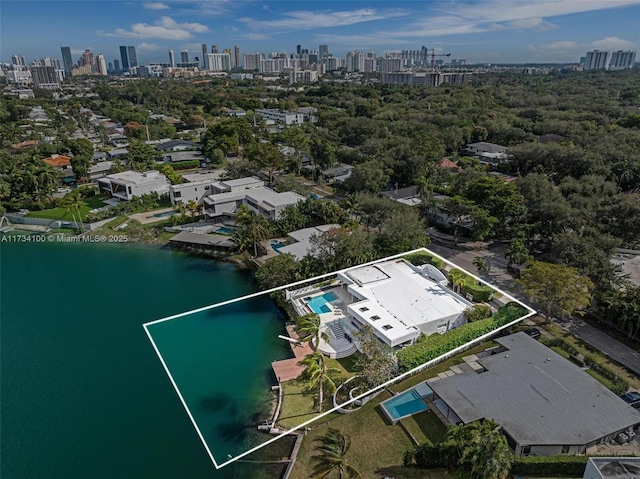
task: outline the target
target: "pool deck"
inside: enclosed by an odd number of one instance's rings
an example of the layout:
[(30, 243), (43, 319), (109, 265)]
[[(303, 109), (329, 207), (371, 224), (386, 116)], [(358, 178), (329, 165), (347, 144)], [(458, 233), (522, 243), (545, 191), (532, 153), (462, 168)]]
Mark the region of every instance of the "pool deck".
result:
[(160, 217), (155, 217), (152, 215), (165, 213), (174, 211), (173, 208), (163, 208), (146, 212), (133, 214), (129, 215), (130, 218), (138, 221), (142, 224), (146, 224), (158, 222), (162, 221), (166, 221), (170, 216)]
[[(291, 349), (295, 357), (294, 358), (277, 361), (272, 362), (272, 367), (276, 377), (280, 383), (298, 378), (307, 367), (298, 363), (308, 355), (313, 353), (313, 351), (308, 343), (302, 343), (300, 346), (290, 342)], [(299, 339), (299, 336), (295, 330), (295, 325), (290, 325), (286, 327), (288, 335), (293, 339)]]

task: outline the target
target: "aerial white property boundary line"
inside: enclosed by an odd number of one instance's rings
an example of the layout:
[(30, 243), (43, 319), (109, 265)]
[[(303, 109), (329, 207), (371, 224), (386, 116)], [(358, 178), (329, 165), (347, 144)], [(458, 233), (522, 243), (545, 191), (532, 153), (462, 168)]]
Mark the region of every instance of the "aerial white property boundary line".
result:
[[(216, 469), (224, 467), (300, 429), (305, 427), (313, 422), (330, 414), (342, 407), (350, 404), (431, 366), (459, 353), (491, 337), (500, 331), (508, 328), (536, 314), (535, 310), (510, 295), (426, 248), (420, 248), (414, 250), (369, 262), (282, 286), (259, 292), (181, 313), (143, 324), (146, 333), (195, 429)], [(280, 435), (277, 435), (261, 444), (226, 461), (219, 464), (214, 457), (188, 406), (177, 385), (149, 330), (149, 326), (171, 320), (264, 295), (284, 289), (312, 282), (336, 275), (345, 271), (403, 257), (416, 252), (425, 252), (440, 259), (449, 265), (460, 269), (478, 281), (492, 288), (511, 301), (519, 304), (527, 310), (527, 314), (509, 323), (479, 337), (415, 368), (402, 374), (343, 403), (337, 407), (324, 412)]]

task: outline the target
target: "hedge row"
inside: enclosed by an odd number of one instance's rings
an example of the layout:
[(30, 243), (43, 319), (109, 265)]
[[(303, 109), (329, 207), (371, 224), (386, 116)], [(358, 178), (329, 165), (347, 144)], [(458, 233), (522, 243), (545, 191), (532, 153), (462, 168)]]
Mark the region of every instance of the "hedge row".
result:
[[(593, 356), (587, 355), (586, 354), (584, 363), (590, 368), (602, 376), (610, 381), (612, 385), (609, 389), (614, 393), (618, 395), (624, 394), (628, 390), (629, 386), (628, 382), (604, 366), (598, 363)], [(565, 340), (562, 338), (552, 338), (550, 339), (544, 338), (540, 341), (548, 347), (559, 347), (574, 357), (580, 354), (578, 350)]]
[[(527, 476), (557, 477), (559, 476), (580, 477), (584, 472), (589, 457), (583, 456), (512, 456), (510, 475)], [(426, 444), (417, 447), (412, 451), (407, 451), (404, 461), (406, 465), (410, 465), (413, 458), (417, 467), (422, 469), (441, 468), (451, 468), (456, 466), (456, 452), (452, 446), (445, 444), (439, 444), (432, 446)]]
[(442, 269), (445, 263), (440, 259), (429, 254), (425, 252), (417, 252), (404, 256), (403, 258), (408, 261), (412, 264), (416, 266), (420, 266), (426, 264), (430, 264), (434, 266), (439, 269)]
[(513, 475), (553, 477), (561, 476), (580, 477), (583, 475), (588, 459), (586, 456), (524, 456), (522, 457), (514, 457), (513, 460), (510, 473)]
[(433, 334), (422, 341), (406, 347), (397, 352), (399, 367), (403, 370), (409, 370), (417, 367), (473, 340), (513, 321), (527, 313), (526, 309), (515, 303), (509, 303), (498, 310), (492, 317), (465, 324), (444, 334)]
[(463, 296), (471, 295), (474, 302), (485, 302), (491, 300), (494, 290), (490, 286), (479, 285), (475, 279), (458, 269), (452, 269), (448, 274), (450, 283), (455, 290), (456, 285), (460, 287), (460, 291)]
[(171, 165), (174, 170), (178, 170), (191, 169), (196, 168), (200, 166), (200, 161), (196, 160), (186, 160), (188, 161), (183, 161), (172, 163), (167, 163), (157, 164), (153, 166), (153, 169), (160, 171), (165, 165)]
[(609, 389), (616, 395), (622, 395), (628, 390), (629, 386), (628, 382), (607, 368), (596, 362), (592, 356), (587, 355), (585, 358), (585, 364), (605, 378), (611, 381), (612, 385)]

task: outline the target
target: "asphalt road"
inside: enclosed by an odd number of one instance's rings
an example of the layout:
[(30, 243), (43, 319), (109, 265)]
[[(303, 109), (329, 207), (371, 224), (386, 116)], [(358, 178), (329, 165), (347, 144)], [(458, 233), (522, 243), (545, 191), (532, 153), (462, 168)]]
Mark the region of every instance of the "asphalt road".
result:
[[(433, 243), (427, 248), (457, 265), (475, 274), (490, 283), (528, 304), (527, 299), (515, 289), (514, 278), (507, 272), (507, 262), (503, 255), (507, 245), (493, 243), (486, 249), (475, 251), (460, 250)], [(579, 318), (575, 317), (569, 321), (553, 320), (559, 325), (590, 346), (606, 355), (636, 374), (640, 375), (640, 352), (625, 345)], [(479, 273), (472, 261), (478, 256), (482, 256), (490, 266), (489, 272)]]

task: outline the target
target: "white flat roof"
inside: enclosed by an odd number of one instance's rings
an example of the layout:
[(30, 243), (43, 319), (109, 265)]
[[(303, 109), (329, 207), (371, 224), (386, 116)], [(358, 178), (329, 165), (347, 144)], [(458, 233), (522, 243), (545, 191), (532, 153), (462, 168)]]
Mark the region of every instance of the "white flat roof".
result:
[[(363, 300), (349, 305), (349, 310), (353, 316), (365, 321), (380, 333), (389, 339), (392, 344), (397, 344), (402, 338), (415, 335), (420, 326), (430, 322), (447, 321), (460, 315), (471, 304), (457, 297), (434, 281), (423, 275), (403, 260), (395, 260), (348, 271), (345, 276), (355, 282), (348, 286), (348, 290)], [(367, 308), (364, 312), (361, 308)]]
[(149, 183), (161, 178), (165, 178), (160, 172), (155, 170), (153, 170), (142, 173), (134, 171), (126, 171), (118, 173), (108, 175), (103, 179), (113, 180), (118, 182), (134, 184), (137, 185)]
[(257, 203), (265, 203), (274, 207), (294, 204), (305, 199), (302, 196), (290, 191), (279, 193), (266, 187), (261, 187), (248, 190), (243, 193)]
[(237, 179), (221, 181), (221, 184), (230, 188), (235, 188), (244, 186), (253, 185), (259, 184), (260, 186), (265, 185), (263, 181), (253, 177), (246, 177)]

